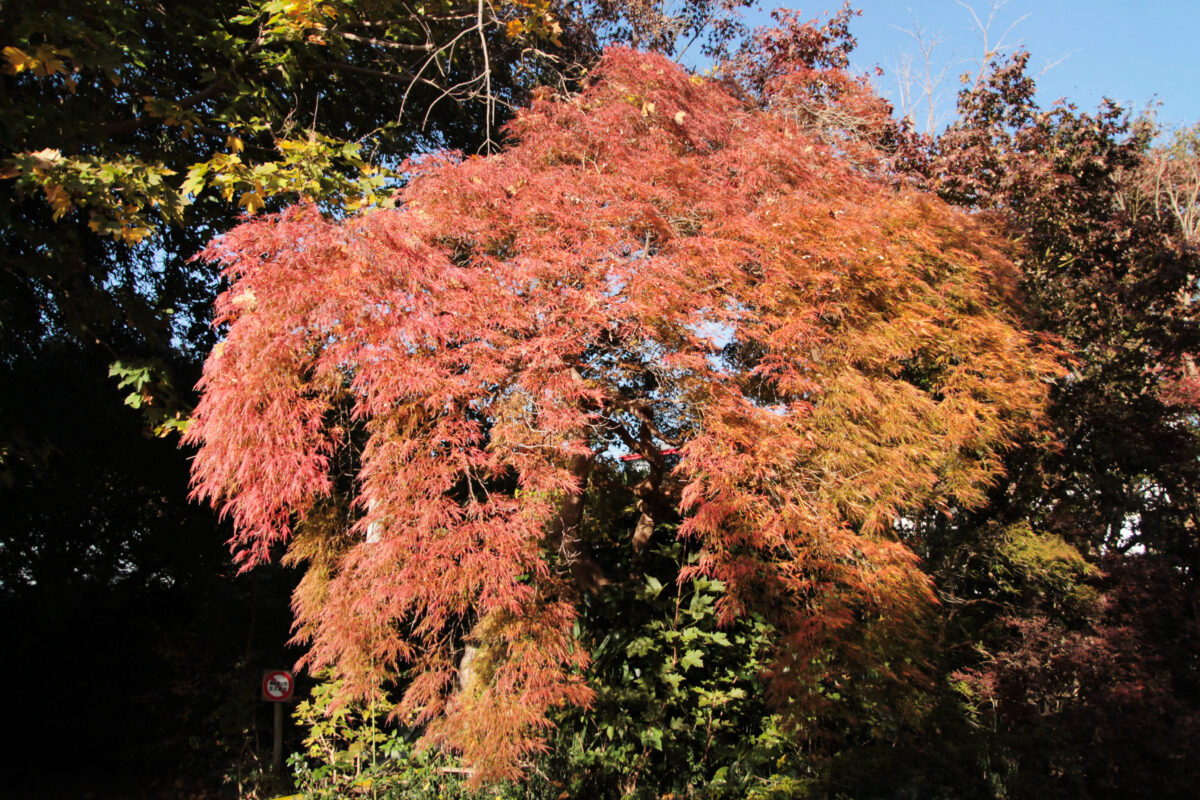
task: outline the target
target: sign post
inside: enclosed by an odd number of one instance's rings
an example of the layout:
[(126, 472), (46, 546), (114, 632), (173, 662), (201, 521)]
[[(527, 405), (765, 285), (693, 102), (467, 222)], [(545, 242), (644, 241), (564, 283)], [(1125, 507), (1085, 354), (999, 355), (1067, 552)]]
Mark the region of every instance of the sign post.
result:
[(285, 670), (268, 670), (264, 672), (262, 684), (262, 700), (274, 703), (274, 742), (272, 764), (273, 771), (277, 774), (282, 774), (282, 749), (283, 704), (292, 700), (294, 693), (294, 679), (292, 674)]

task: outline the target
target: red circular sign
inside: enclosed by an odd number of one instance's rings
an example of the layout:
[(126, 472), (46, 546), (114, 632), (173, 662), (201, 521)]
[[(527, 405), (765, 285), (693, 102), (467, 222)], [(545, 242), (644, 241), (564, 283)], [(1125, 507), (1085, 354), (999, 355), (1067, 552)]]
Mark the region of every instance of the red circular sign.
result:
[(283, 670), (271, 670), (264, 673), (262, 688), (262, 695), (265, 700), (276, 702), (286, 702), (292, 698), (294, 689), (294, 681), (291, 673)]

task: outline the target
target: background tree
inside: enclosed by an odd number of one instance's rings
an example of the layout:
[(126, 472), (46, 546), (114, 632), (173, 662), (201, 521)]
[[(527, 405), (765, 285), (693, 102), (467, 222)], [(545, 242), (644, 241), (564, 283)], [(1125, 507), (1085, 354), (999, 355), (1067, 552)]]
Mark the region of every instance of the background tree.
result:
[(1146, 213), (1159, 217), (1166, 215), (1174, 217), (1180, 235), (1191, 244), (1195, 244), (1200, 233), (1200, 123), (1174, 132), (1167, 143), (1153, 148), (1135, 173), (1124, 177), (1122, 183), (1124, 190), (1118, 202), (1134, 218)]
[[(1197, 430), (1185, 386), (1197, 331), (1194, 287), (1198, 255), (1168, 192), (1146, 191), (1160, 157), (1150, 147), (1150, 130), (1110, 104), (1089, 115), (1065, 104), (1044, 112), (1033, 101), (1034, 82), (1025, 73), (1027, 55), (995, 61), (983, 78), (960, 95), (959, 118), (907, 165), (945, 198), (968, 209), (997, 214), (1022, 243), (1022, 285), (1037, 326), (1060, 337), (1071, 358), (1071, 371), (1053, 390), (1048, 414), (1055, 447), (1027, 446), (1008, 453), (1004, 476), (976, 512), (931, 518), (920, 525), (920, 546), (945, 608), (937, 633), (947, 694), (909, 744), (923, 762), (942, 770), (950, 755), (978, 764), (982, 783), (968, 790), (951, 771), (915, 770), (901, 760), (893, 768), (925, 791), (1036, 797), (1187, 796), (1194, 757), (1188, 744), (1196, 713), (1192, 640), (1195, 618)], [(961, 731), (957, 746), (946, 746), (947, 729)], [(867, 790), (881, 796), (899, 796), (894, 788)], [(856, 770), (887, 773), (858, 760)], [(1168, 618), (1172, 634), (1161, 636), (1160, 622)], [(862, 778), (843, 770), (850, 787)]]
[(999, 65), (988, 82), (963, 97), (963, 119), (939, 139), (930, 171), (945, 197), (976, 208), (993, 208), (1006, 215), (1026, 243), (1025, 284), (1041, 326), (1065, 337), (1078, 361), (1071, 379), (1059, 387), (1054, 408), (1062, 450), (1039, 464), (1035, 491), (1048, 491), (1038, 512), (1052, 530), (1093, 555), (1107, 549), (1125, 552), (1136, 545), (1190, 559), (1194, 552), (1195, 428), (1186, 421), (1190, 411), (1173, 403), (1163, 389), (1162, 373), (1194, 350), (1198, 323), (1191, 294), (1196, 255), (1178, 221), (1149, 206), (1131, 212), (1126, 202), (1127, 178), (1147, 164), (1147, 135), (1110, 105), (1095, 115), (1080, 114), (1068, 105), (1043, 113), (1032, 102), (1033, 83), (1023, 75), (1024, 56)]

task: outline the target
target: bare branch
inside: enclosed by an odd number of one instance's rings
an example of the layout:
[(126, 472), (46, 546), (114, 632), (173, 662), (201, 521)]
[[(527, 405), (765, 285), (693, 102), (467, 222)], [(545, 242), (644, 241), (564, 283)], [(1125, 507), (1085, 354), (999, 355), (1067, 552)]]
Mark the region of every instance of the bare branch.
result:
[(484, 0), (477, 0), (477, 14), (476, 25), (478, 32), (483, 60), (483, 71), (485, 111), (485, 137), (484, 150), (490, 154), (494, 146), (491, 136), (493, 126), (495, 122), (495, 102), (492, 90), (489, 49), (484, 26)]
[(1065, 61), (1072, 55), (1079, 51), (1077, 50), (1073, 50), (1065, 53), (1051, 61), (1047, 61), (1041, 68), (1038, 73), (1037, 77), (1040, 78), (1046, 74), (1051, 70)]
[(421, 44), (406, 44), (369, 37), (362, 36), (347, 32), (339, 32), (338, 35), (347, 40), (367, 44), (375, 47), (412, 52), (429, 52), (435, 48), (431, 40)]
[[(945, 42), (941, 32), (929, 33), (914, 18), (912, 29), (892, 26), (914, 40), (918, 48), (920, 63), (914, 66), (912, 56), (903, 53), (897, 71), (902, 113), (915, 124), (918, 107), (923, 103), (926, 107), (925, 133), (932, 133), (940, 122), (937, 111), (943, 94), (939, 90), (951, 65), (949, 61), (944, 62), (939, 70), (935, 68), (935, 50)], [(919, 92), (921, 100), (914, 98), (914, 92)]]
[(1018, 18), (993, 42), (992, 37), (992, 30), (1001, 10), (1008, 4), (1008, 0), (992, 0), (989, 6), (987, 21), (983, 21), (973, 7), (964, 0), (954, 0), (957, 4), (969, 12), (975, 24), (976, 31), (981, 35), (983, 51), (978, 70), (975, 77), (971, 83), (973, 87), (978, 87), (982, 81), (989, 63), (997, 56), (1003, 53), (1007, 47), (1005, 43), (1008, 36), (1015, 30), (1017, 26), (1028, 18), (1030, 14), (1025, 14)]

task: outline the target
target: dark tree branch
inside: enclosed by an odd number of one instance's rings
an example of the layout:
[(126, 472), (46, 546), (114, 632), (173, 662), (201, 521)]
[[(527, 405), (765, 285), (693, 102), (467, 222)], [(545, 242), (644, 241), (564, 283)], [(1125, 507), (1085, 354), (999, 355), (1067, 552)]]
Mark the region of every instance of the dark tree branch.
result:
[(581, 530), (587, 480), (593, 465), (592, 457), (581, 455), (571, 457), (570, 470), (579, 482), (580, 489), (579, 493), (569, 494), (563, 500), (557, 516), (551, 525), (546, 542), (561, 555), (567, 564), (577, 587), (584, 592), (594, 594), (610, 583), (599, 564), (594, 559), (587, 545), (582, 539)]

